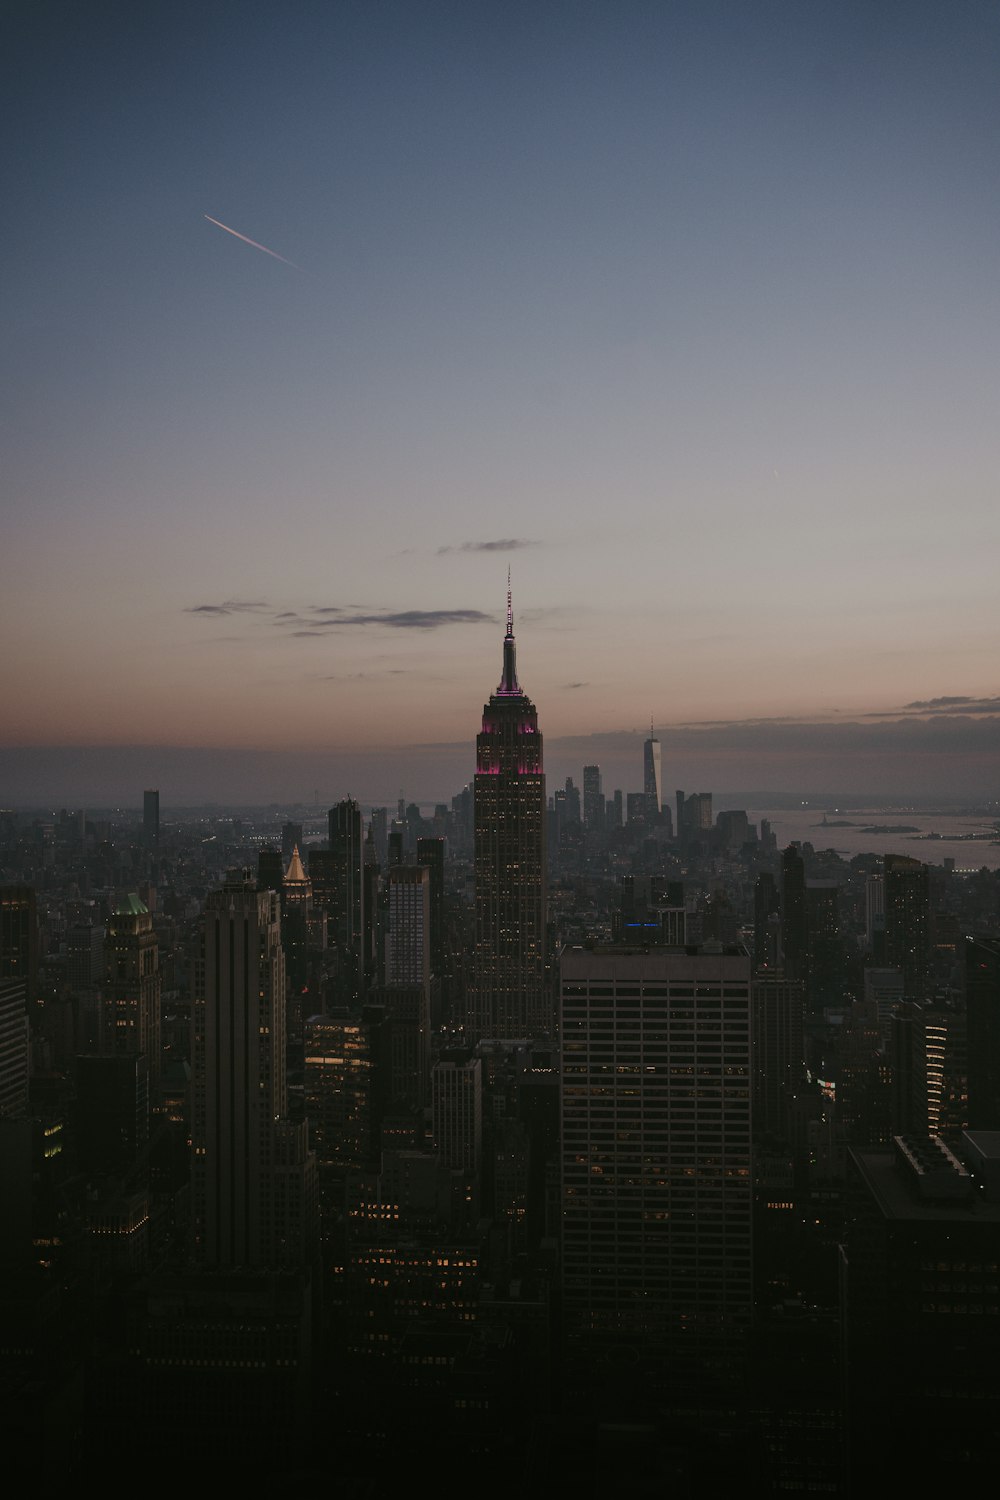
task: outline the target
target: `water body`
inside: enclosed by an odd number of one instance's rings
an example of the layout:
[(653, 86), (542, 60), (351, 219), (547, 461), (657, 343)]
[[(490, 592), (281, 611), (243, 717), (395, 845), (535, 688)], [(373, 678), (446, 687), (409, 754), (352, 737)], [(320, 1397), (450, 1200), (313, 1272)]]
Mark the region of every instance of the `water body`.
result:
[[(780, 850), (793, 841), (810, 841), (816, 849), (832, 848), (846, 860), (858, 854), (902, 854), (930, 864), (943, 864), (946, 858), (954, 859), (956, 870), (1000, 869), (1000, 834), (993, 828), (993, 816), (961, 816), (910, 809), (852, 809), (846, 806), (835, 809), (816, 803), (793, 809), (747, 809), (751, 820), (759, 825), (761, 818), (769, 818)], [(893, 831), (869, 832), (874, 827)], [(829, 826), (821, 827), (825, 813)]]

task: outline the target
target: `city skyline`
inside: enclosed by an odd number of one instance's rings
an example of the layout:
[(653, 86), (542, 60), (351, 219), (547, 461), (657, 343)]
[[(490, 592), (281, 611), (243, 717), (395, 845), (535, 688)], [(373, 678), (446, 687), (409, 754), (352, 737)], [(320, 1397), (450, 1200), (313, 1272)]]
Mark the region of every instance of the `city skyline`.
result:
[(227, 6), (147, 5), (140, 19), (113, 2), (79, 11), (44, 2), (8, 21), (7, 293), (5, 602), (19, 642), (3, 663), (2, 801), (110, 804), (159, 786), (165, 803), (340, 798), (446, 800), (475, 772), (470, 722), (502, 612), (503, 570), (512, 565), (523, 649), (544, 721), (552, 784), (600, 763), (605, 786), (642, 787), (642, 742), (651, 716), (662, 748), (664, 798), (676, 787), (981, 796), (993, 790), (1000, 734), (994, 570), (998, 441), (994, 413), (1000, 17), (983, 6), (740, 6), (308, 5), (236, 16)]

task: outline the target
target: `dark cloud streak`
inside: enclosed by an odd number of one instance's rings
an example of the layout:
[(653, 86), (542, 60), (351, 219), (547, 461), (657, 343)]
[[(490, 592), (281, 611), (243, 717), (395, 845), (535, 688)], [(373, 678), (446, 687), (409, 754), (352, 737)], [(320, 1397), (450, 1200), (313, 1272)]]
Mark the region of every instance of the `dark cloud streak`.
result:
[(456, 545), (448, 545), (437, 548), (437, 556), (454, 553), (488, 553), (518, 551), (540, 545), (536, 540), (521, 538), (509, 538), (474, 542), (469, 541)]

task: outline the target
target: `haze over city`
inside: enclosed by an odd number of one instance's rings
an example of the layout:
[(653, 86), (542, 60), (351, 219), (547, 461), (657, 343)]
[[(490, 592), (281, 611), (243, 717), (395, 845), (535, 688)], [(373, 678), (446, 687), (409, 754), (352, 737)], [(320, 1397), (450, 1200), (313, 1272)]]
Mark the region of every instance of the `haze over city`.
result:
[(512, 569), (521, 680), (539, 709), (551, 779), (599, 760), (608, 785), (628, 785), (653, 720), (669, 787), (976, 797), (994, 791), (1000, 705), (996, 672), (997, 286), (1000, 14), (988, 4), (513, 4), (43, 4), (6, 11), (4, 288), (5, 606), (18, 649), (5, 653), (0, 777), (6, 802), (136, 800), (143, 785), (159, 785), (165, 803), (211, 800), (447, 798), (471, 777), (478, 712), (499, 676), (507, 568)]

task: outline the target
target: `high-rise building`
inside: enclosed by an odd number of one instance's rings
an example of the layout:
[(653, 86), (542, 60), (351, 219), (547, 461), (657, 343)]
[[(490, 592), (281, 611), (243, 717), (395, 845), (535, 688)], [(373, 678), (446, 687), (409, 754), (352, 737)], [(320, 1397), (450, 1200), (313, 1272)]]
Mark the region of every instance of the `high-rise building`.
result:
[(965, 944), (965, 988), (968, 1046), (968, 1112), (970, 1127), (975, 1130), (1000, 1131), (1000, 941), (994, 936), (967, 937)]
[(154, 851), (159, 847), (160, 824), (159, 813), (159, 789), (146, 789), (143, 794), (143, 840), (147, 849)]
[(434, 1145), (442, 1160), (448, 1167), (477, 1173), (480, 1167), (482, 1151), (482, 1067), (479, 1057), (446, 1055), (434, 1064), (432, 1071), (432, 1112)]
[(801, 980), (787, 979), (780, 970), (757, 969), (752, 983), (753, 1081), (753, 1112), (755, 1140), (768, 1136), (787, 1138), (790, 1130), (793, 1097), (801, 1090), (805, 1074), (804, 987)]
[(585, 825), (589, 831), (599, 833), (604, 831), (605, 823), (605, 803), (603, 793), (600, 767), (595, 765), (583, 767), (583, 808)]
[(475, 941), (469, 1013), (471, 1039), (530, 1037), (549, 1032), (552, 1021), (545, 980), (546, 874), (546, 806), (541, 737), (536, 709), (518, 684), (510, 591), (508, 587), (507, 627), (503, 648), (503, 669), (500, 683), (483, 710), (482, 729), (477, 738), (477, 767), (474, 786)]
[(23, 979), (0, 977), (0, 1118), (23, 1118), (27, 1113), (28, 1093), (29, 1032), (26, 999), (26, 986)]
[(785, 973), (791, 979), (805, 978), (807, 966), (807, 919), (805, 865), (799, 848), (791, 843), (782, 853), (781, 882), (781, 902), (782, 948)]
[(673, 1354), (735, 1347), (749, 1324), (752, 1306), (751, 1161), (751, 963), (745, 950), (642, 949), (626, 946), (565, 950), (561, 956), (563, 1304), (569, 1350), (582, 1356), (628, 1342)]
[(336, 985), (338, 1002), (346, 1003), (359, 1002), (364, 992), (366, 969), (365, 937), (366, 931), (365, 874), (365, 848), (361, 810), (355, 801), (347, 798), (330, 809), (328, 815), (329, 849), (312, 849), (309, 854), (309, 873), (313, 887), (313, 903), (327, 913), (329, 943), (337, 948), (340, 962)]
[(651, 721), (650, 735), (644, 743), (644, 775), (643, 788), (649, 816), (657, 818), (662, 810), (662, 792), (661, 749), (659, 740), (655, 737)]
[(250, 871), (233, 871), (222, 889), (209, 894), (204, 912), (192, 1018), (193, 1107), (192, 1130), (192, 1183), (196, 1246), (203, 1264), (211, 1268), (264, 1268), (304, 1263), (311, 1253), (316, 1207), (315, 1162), (306, 1152), (305, 1125), (288, 1121), (286, 1101), (285, 961), (281, 943), (279, 895), (272, 891), (257, 891)]
[(388, 928), (386, 937), (385, 970), (386, 984), (430, 986), (430, 870), (424, 865), (402, 865), (390, 869), (388, 887)]
[(422, 837), (417, 841), (417, 863), (428, 868), (430, 881), (430, 952), (432, 973), (438, 976), (442, 975), (444, 956), (444, 897), (445, 839), (441, 837)]
[(133, 893), (122, 900), (107, 922), (104, 949), (105, 978), (103, 1008), (104, 1052), (109, 1055), (144, 1056), (147, 1060), (149, 1087), (155, 1096), (160, 1074), (161, 1050), (161, 983), (158, 942), (153, 927), (151, 916), (137, 894)]
[(37, 997), (39, 941), (36, 892), (33, 887), (25, 885), (8, 885), (0, 887), (0, 979), (18, 979), (24, 983), (29, 1012)]
[(884, 859), (884, 885), (886, 956), (888, 964), (903, 971), (908, 997), (918, 999), (926, 995), (930, 970), (930, 887), (928, 867), (920, 861), (907, 856), (887, 854)]

